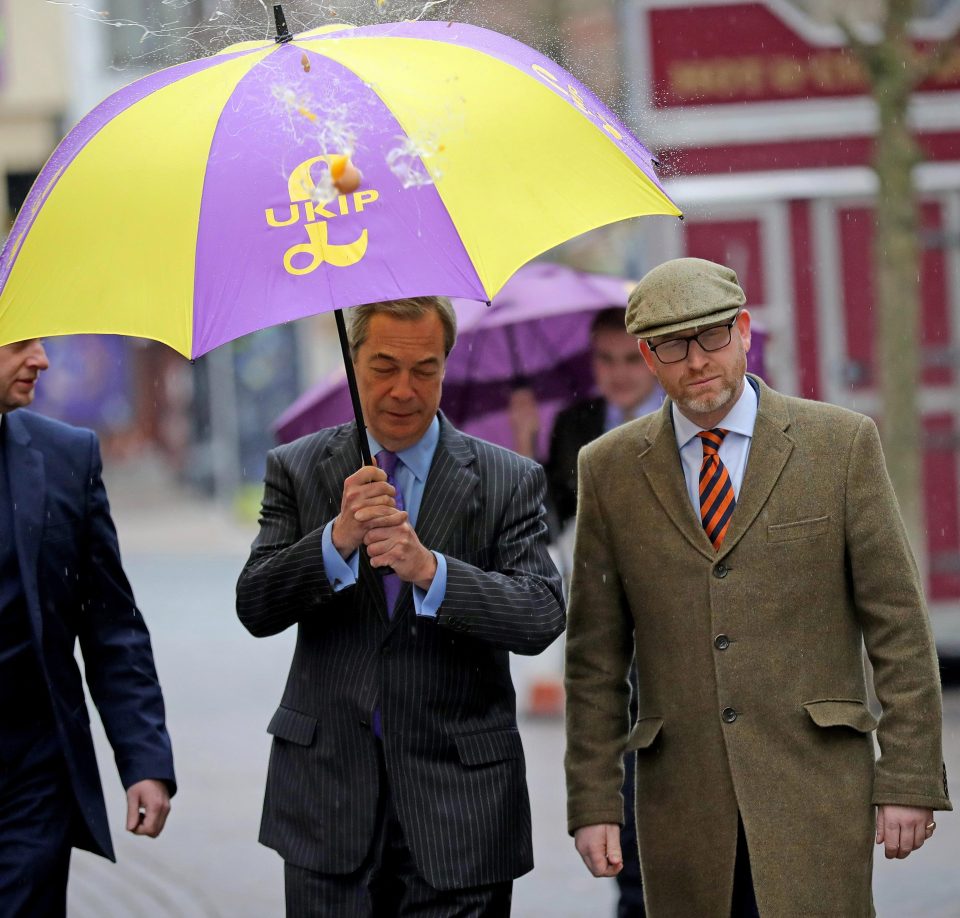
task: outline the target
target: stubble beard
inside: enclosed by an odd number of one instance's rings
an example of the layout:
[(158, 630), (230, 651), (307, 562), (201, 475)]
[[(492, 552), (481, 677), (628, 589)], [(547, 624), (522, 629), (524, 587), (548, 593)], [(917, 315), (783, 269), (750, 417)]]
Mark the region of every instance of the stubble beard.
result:
[(678, 399), (679, 407), (695, 414), (707, 414), (712, 413), (729, 404), (736, 393), (737, 386), (725, 380), (723, 387), (716, 395), (707, 395), (699, 397), (690, 397)]
[[(721, 378), (721, 390), (715, 394), (699, 396), (686, 396), (675, 399), (680, 408), (690, 413), (703, 415), (714, 413), (725, 407), (732, 407), (733, 402), (737, 395), (746, 372), (746, 353), (741, 353), (729, 373), (724, 373)], [(703, 374), (708, 375), (712, 370)]]

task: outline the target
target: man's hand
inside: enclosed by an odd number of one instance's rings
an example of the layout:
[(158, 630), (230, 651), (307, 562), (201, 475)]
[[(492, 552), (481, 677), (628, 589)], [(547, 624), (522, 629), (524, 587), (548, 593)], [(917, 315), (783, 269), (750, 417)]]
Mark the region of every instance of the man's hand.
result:
[(145, 779), (131, 786), (127, 791), (128, 811), (126, 825), (126, 829), (134, 834), (157, 837), (162, 830), (170, 810), (170, 798), (167, 786), (164, 782), (151, 779)]
[(884, 845), (886, 859), (904, 859), (914, 850), (919, 849), (932, 834), (936, 827), (931, 809), (907, 806), (891, 805), (882, 805), (877, 807), (877, 822), (876, 843)]
[(397, 513), (403, 518), (399, 525), (384, 526), (379, 522), (365, 534), (364, 540), (371, 565), (375, 568), (389, 566), (404, 581), (411, 582), (425, 590), (429, 589), (437, 568), (436, 556), (423, 546), (413, 528), (409, 523), (406, 511)]
[(624, 868), (620, 840), (620, 826), (615, 824), (600, 824), (578, 828), (574, 836), (576, 849), (594, 877), (615, 877)]
[(371, 529), (380, 526), (396, 526), (403, 522), (395, 504), (396, 489), (387, 483), (387, 474), (375, 466), (364, 466), (345, 480), (340, 512), (334, 521), (331, 535), (334, 546), (344, 559), (349, 558), (364, 542), (364, 538)]

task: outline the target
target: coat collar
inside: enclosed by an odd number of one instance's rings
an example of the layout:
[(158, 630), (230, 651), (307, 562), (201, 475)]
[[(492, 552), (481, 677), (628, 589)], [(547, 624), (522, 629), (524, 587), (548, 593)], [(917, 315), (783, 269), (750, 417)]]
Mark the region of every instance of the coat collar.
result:
[(719, 552), (714, 550), (691, 504), (687, 491), (672, 420), (670, 399), (666, 399), (640, 446), (641, 466), (658, 500), (674, 524), (695, 549), (714, 562), (728, 554), (750, 527), (769, 497), (794, 446), (794, 442), (786, 433), (790, 425), (790, 416), (786, 398), (770, 388), (760, 378), (750, 375), (759, 388), (759, 405), (749, 457), (737, 505), (731, 518), (730, 526)]

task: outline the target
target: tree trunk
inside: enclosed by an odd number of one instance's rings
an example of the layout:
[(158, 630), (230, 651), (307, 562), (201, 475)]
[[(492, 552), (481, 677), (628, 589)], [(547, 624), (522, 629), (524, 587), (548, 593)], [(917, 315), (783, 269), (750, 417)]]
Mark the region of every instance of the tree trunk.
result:
[(922, 502), (922, 428), (918, 395), (921, 371), (920, 234), (919, 210), (913, 183), (913, 170), (922, 157), (907, 120), (910, 98), (918, 79), (919, 69), (907, 29), (914, 12), (915, 0), (887, 0), (883, 37), (878, 44), (857, 47), (858, 56), (867, 68), (878, 116), (878, 129), (872, 162), (879, 182), (875, 206), (874, 267), (876, 338), (874, 353), (882, 406), (881, 429), (887, 464), (912, 546), (924, 575), (926, 554)]
[(878, 178), (874, 248), (877, 320), (877, 345), (875, 349), (883, 408), (882, 426), (887, 462), (912, 546), (919, 559), (925, 546), (922, 517), (922, 429), (918, 396), (921, 370), (921, 311), (919, 277), (921, 266), (919, 213), (911, 173), (921, 154), (906, 122), (910, 87), (905, 86), (900, 65), (891, 71), (889, 80), (877, 81), (874, 90), (879, 112), (880, 128), (873, 161)]

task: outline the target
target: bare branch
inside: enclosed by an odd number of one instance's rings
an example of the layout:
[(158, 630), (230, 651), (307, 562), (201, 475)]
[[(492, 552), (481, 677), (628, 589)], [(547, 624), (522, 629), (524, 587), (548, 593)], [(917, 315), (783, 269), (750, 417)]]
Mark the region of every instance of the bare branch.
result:
[(835, 24), (844, 34), (847, 44), (863, 67), (870, 73), (874, 73), (880, 64), (880, 57), (876, 46), (863, 41), (855, 31), (853, 22), (847, 17), (843, 16), (835, 19)]

